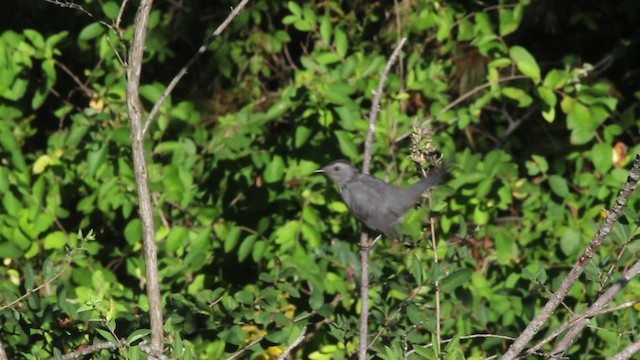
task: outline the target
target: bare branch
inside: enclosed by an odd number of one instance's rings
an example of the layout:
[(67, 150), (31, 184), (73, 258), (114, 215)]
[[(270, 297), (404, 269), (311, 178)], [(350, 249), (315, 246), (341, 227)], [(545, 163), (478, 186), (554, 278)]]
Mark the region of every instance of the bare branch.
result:
[(307, 326), (303, 327), (299, 335), (294, 342), (287, 347), (277, 359), (278, 360), (282, 360), (286, 359), (289, 355), (292, 349), (298, 346), (304, 339), (306, 333), (307, 327), (305, 327)]
[(151, 200), (148, 185), (148, 176), (144, 150), (144, 135), (141, 127), (143, 107), (138, 94), (140, 79), (149, 15), (152, 5), (152, 0), (141, 0), (140, 4), (135, 17), (133, 40), (131, 45), (129, 61), (126, 69), (127, 75), (126, 95), (127, 99), (127, 109), (131, 126), (131, 137), (134, 167), (138, 196), (140, 219), (141, 217), (146, 274), (147, 293), (149, 300), (149, 311), (151, 334), (151, 345), (161, 352), (163, 335), (163, 320), (158, 274), (157, 249)]
[[(629, 281), (635, 277), (640, 273), (640, 261), (637, 261), (623, 276), (620, 280), (617, 281), (604, 292), (589, 308), (587, 314), (591, 313), (595, 313), (607, 306)], [(558, 342), (552, 352), (554, 358), (561, 356), (569, 347), (586, 326), (588, 321), (586, 317), (577, 320), (575, 325), (569, 330), (562, 340)]]
[(548, 336), (533, 347), (529, 348), (525, 353), (525, 355), (530, 355), (537, 351), (567, 329), (575, 325), (580, 321), (584, 319), (589, 319), (593, 317), (617, 311), (633, 306), (640, 303), (640, 297), (632, 300), (628, 301), (616, 306), (594, 312), (588, 311), (584, 315), (579, 316), (571, 321), (565, 323), (555, 330)]
[(68, 255), (67, 261), (64, 265), (61, 270), (48, 280), (44, 282), (40, 285), (32, 289), (30, 289), (24, 294), (15, 300), (1, 307), (0, 306), (0, 311), (10, 308), (41, 289), (49, 285), (60, 277), (69, 267), (72, 261), (72, 257)]
[[(507, 82), (510, 81), (528, 78), (523, 75), (513, 75), (511, 76), (504, 77), (494, 81), (490, 81), (481, 85), (477, 86), (466, 93), (460, 96), (450, 103), (444, 107), (434, 116), (430, 116), (424, 121), (428, 121), (440, 115), (456, 106), (468, 98), (485, 89), (497, 83)], [(400, 136), (393, 141), (398, 142), (403, 140), (410, 135), (410, 131)]]
[(369, 117), (368, 128), (365, 144), (363, 166), (362, 174), (369, 174), (369, 169), (371, 158), (371, 150), (373, 143), (373, 138), (378, 114), (380, 110), (380, 101), (384, 85), (387, 79), (387, 75), (393, 65), (398, 57), (401, 49), (404, 45), (406, 41), (406, 38), (402, 38), (389, 59), (384, 69), (380, 75), (380, 78), (377, 89), (373, 92), (374, 96)]
[[(369, 284), (368, 273), (368, 265), (369, 251), (371, 246), (366, 232), (362, 232), (360, 238), (361, 286), (361, 299), (360, 322), (359, 336), (360, 336), (358, 356), (360, 360), (365, 360), (367, 351), (368, 325), (368, 288)], [(364, 152), (363, 168), (362, 173), (369, 174), (369, 170), (371, 159), (371, 151), (375, 130), (375, 126), (380, 108), (380, 101), (387, 75), (400, 53), (401, 49), (406, 42), (406, 38), (402, 38), (390, 57), (384, 69), (381, 73), (377, 89), (374, 94), (369, 120), (368, 130), (366, 136)]]
[(542, 327), (566, 296), (572, 286), (578, 279), (595, 253), (598, 248), (606, 238), (612, 229), (630, 197), (634, 191), (640, 178), (640, 151), (636, 156), (626, 182), (623, 186), (614, 204), (592, 239), (569, 273), (543, 308), (514, 342), (503, 356), (503, 360), (510, 360), (519, 356), (525, 347), (534, 336), (540, 331)]
[[(108, 349), (109, 350), (117, 349), (119, 345), (111, 342), (103, 342), (100, 343), (89, 345), (82, 348), (66, 354), (62, 356), (62, 360), (71, 360), (92, 354), (99, 351)], [(124, 345), (124, 341), (121, 341), (120, 345)]]
[(248, 2), (248, 0), (242, 0), (238, 6), (234, 9), (218, 28), (203, 41), (203, 43), (194, 55), (179, 71), (169, 84), (163, 93), (154, 105), (145, 122), (143, 130), (143, 134), (145, 135), (151, 123), (156, 116), (161, 106), (180, 80), (186, 74), (188, 70), (202, 54), (206, 51), (207, 47), (211, 41), (222, 33), (231, 22), (242, 10)]
[(262, 336), (255, 339), (248, 344), (237, 352), (228, 358), (226, 359), (229, 360), (234, 360), (238, 358), (246, 351), (260, 342), (265, 337), (263, 336)]
[(0, 360), (8, 360), (8, 358), (5, 351), (3, 346), (0, 340)]
[(93, 17), (93, 15), (82, 7), (83, 6), (73, 3), (75, 2), (70, 1), (50, 0), (45, 0), (45, 1), (59, 6), (65, 8), (69, 8), (81, 11), (82, 12), (91, 17)]
[(631, 358), (632, 356), (640, 351), (640, 340), (638, 340), (617, 354), (613, 356), (610, 360), (625, 360)]
[(149, 358), (153, 359), (166, 360), (170, 360), (172, 359), (164, 355), (160, 349), (152, 346), (148, 343), (146, 341), (142, 341), (140, 344), (140, 349), (144, 352), (149, 355)]

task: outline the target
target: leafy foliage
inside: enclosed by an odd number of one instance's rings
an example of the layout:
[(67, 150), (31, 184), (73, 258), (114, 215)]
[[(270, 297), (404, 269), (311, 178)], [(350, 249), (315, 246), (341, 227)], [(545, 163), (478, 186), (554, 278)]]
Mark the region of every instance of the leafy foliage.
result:
[[(386, 239), (375, 245), (371, 259), (371, 352), (381, 359), (478, 358), (505, 351), (510, 342), (498, 337), (464, 338), (478, 332), (516, 337), (544, 303), (581, 252), (627, 175), (625, 169), (638, 149), (637, 43), (632, 38), (640, 6), (631, 0), (602, 5), (568, 2), (564, 10), (547, 1), (522, 1), (485, 7), (467, 2), (286, 2), (257, 0), (208, 46), (209, 56), (191, 70), (150, 128), (146, 144), (158, 242), (167, 349), (177, 358), (225, 358), (240, 352), (247, 358), (276, 358), (306, 325), (309, 331), (295, 358), (349, 359), (358, 348), (358, 226), (329, 184), (312, 172), (336, 157), (360, 162), (371, 96), (388, 55), (400, 36), (409, 37), (400, 66), (388, 76), (374, 143), (372, 174), (402, 186), (418, 173), (409, 156), (409, 135), (424, 126), (434, 129), (434, 141), (450, 168), (451, 179), (433, 192), (430, 204), (407, 215), (407, 232), (413, 235), (413, 248)], [(36, 358), (58, 356), (91, 343), (123, 341), (117, 350), (102, 350), (101, 357), (140, 357), (139, 341), (149, 334), (141, 237), (125, 100), (125, 59), (132, 32), (133, 6), (123, 12), (121, 30), (114, 27), (120, 5), (114, 1), (87, 1), (73, 9), (16, 2), (16, 19), (3, 19), (8, 29), (0, 34), (0, 249), (5, 266), (0, 271), (0, 339), (11, 357)], [(152, 13), (140, 96), (148, 107), (158, 99), (172, 75), (188, 60), (204, 37), (222, 21), (232, 3), (190, 2), (180, 4), (158, 3)], [(568, 307), (580, 313), (638, 257), (637, 199), (632, 199), (624, 217), (565, 302)], [(596, 325), (571, 348), (569, 356), (609, 357), (634, 340), (638, 327), (637, 307), (595, 318)], [(436, 346), (435, 281), (441, 289), (442, 337), (451, 341)], [(617, 301), (638, 298), (640, 288), (633, 282)], [(435, 217), (437, 250), (432, 247), (426, 217)], [(550, 325), (551, 329), (572, 316), (561, 311)], [(46, 285), (11, 307), (5, 306), (42, 284)], [(49, 10), (61, 15), (47, 22)]]

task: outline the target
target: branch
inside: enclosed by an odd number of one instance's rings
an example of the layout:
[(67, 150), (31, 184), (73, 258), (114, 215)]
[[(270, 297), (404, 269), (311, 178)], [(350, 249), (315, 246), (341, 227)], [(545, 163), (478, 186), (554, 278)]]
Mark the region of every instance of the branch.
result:
[(56, 280), (67, 270), (70, 265), (72, 261), (72, 257), (68, 255), (67, 261), (64, 265), (61, 270), (48, 280), (44, 282), (40, 285), (32, 289), (27, 290), (27, 292), (15, 300), (1, 307), (0, 306), (0, 311), (7, 309), (12, 307), (26, 298), (35, 293), (46, 286), (47, 286)]
[(179, 71), (169, 84), (163, 93), (154, 105), (145, 122), (143, 130), (143, 135), (146, 133), (151, 123), (156, 116), (161, 106), (180, 80), (186, 74), (188, 70), (202, 54), (206, 51), (207, 47), (214, 38), (220, 35), (237, 15), (238, 15), (248, 2), (248, 0), (242, 0), (238, 6), (234, 9), (218, 28), (203, 41), (203, 43), (194, 55)]
[(161, 348), (159, 348), (152, 346), (148, 343), (146, 341), (142, 341), (140, 344), (140, 350), (149, 355), (149, 358), (153, 359), (166, 360), (170, 360), (172, 359), (168, 357), (164, 355), (163, 354)]
[[(635, 277), (640, 273), (640, 259), (626, 272), (621, 279), (617, 281), (604, 292), (589, 308), (588, 313), (595, 313), (607, 306), (629, 281)], [(575, 325), (569, 330), (562, 340), (558, 342), (552, 352), (553, 358), (557, 358), (565, 352), (579, 334), (587, 326), (587, 318), (586, 317), (577, 320)]]
[(2, 344), (0, 340), (0, 360), (8, 360), (8, 358), (5, 351), (4, 350), (4, 346), (3, 348)]
[(289, 345), (277, 359), (278, 360), (285, 360), (289, 355), (292, 349), (299, 345), (304, 339), (305, 334), (307, 329), (306, 325), (305, 327), (303, 327), (299, 335), (293, 343)]
[(149, 304), (151, 336), (151, 346), (161, 351), (163, 336), (163, 318), (158, 275), (157, 252), (153, 215), (148, 182), (147, 166), (145, 158), (144, 143), (144, 135), (141, 127), (143, 107), (138, 94), (143, 56), (150, 10), (152, 6), (152, 0), (141, 0), (135, 19), (133, 38), (131, 45), (129, 61), (126, 69), (127, 77), (126, 91), (127, 109), (131, 126), (131, 137), (134, 167), (138, 197), (140, 215), (142, 226), (142, 232), (146, 270), (146, 277), (147, 293)]
[[(440, 353), (441, 349), (441, 320), (440, 297), (440, 291), (439, 280), (436, 278), (434, 282), (435, 294), (436, 302), (435, 306), (436, 325), (435, 334), (436, 338), (437, 352)], [(439, 260), (437, 250), (437, 243), (435, 231), (435, 222), (433, 216), (430, 216), (429, 222), (430, 224), (430, 232), (432, 244), (433, 252), (433, 258), (435, 266), (438, 267)], [(433, 208), (431, 196), (429, 198), (429, 208), (432, 209)], [(426, 177), (425, 169), (421, 169), (424, 177)]]
[(240, 357), (243, 353), (260, 342), (265, 337), (263, 336), (262, 336), (255, 339), (248, 344), (240, 350), (228, 358), (226, 359), (229, 360), (233, 360)]
[(634, 306), (640, 302), (640, 297), (632, 300), (624, 302), (622, 304), (595, 312), (589, 311), (571, 321), (565, 323), (555, 330), (548, 336), (533, 347), (529, 348), (525, 353), (525, 355), (531, 355), (537, 351), (567, 329), (573, 326), (583, 319), (589, 319), (593, 317), (617, 311)]
[(625, 360), (630, 358), (636, 353), (640, 351), (640, 339), (617, 354), (613, 356), (610, 360)]
[[(439, 116), (445, 112), (451, 109), (456, 106), (463, 101), (477, 93), (495, 84), (505, 82), (521, 79), (527, 78), (527, 76), (521, 75), (512, 75), (492, 81), (490, 81), (481, 85), (477, 86), (466, 93), (460, 96), (450, 103), (444, 107), (434, 116), (430, 116), (424, 121), (428, 121)], [(400, 136), (394, 140), (396, 143), (402, 141), (412, 133), (408, 132)]]
[[(368, 288), (369, 284), (368, 273), (368, 262), (370, 246), (367, 233), (362, 231), (360, 238), (361, 286), (361, 300), (360, 321), (359, 338), (360, 336), (358, 356), (360, 360), (365, 360), (367, 351), (368, 325)], [(406, 42), (406, 38), (402, 38), (393, 52), (381, 74), (377, 89), (373, 92), (374, 96), (371, 109), (365, 143), (363, 166), (362, 174), (369, 174), (369, 170), (371, 159), (371, 152), (375, 130), (375, 125), (380, 108), (380, 101), (387, 75), (400, 53), (401, 49)]]
[[(100, 343), (89, 345), (75, 351), (66, 354), (62, 356), (62, 360), (71, 360), (85, 356), (105, 349), (112, 350), (118, 348), (118, 344), (111, 342), (103, 342)], [(121, 341), (121, 344), (124, 344), (124, 341)]]
[(630, 197), (634, 191), (640, 178), (640, 150), (634, 161), (626, 182), (622, 188), (615, 203), (607, 214), (607, 218), (602, 223), (594, 236), (586, 248), (569, 273), (543, 308), (529, 324), (523, 332), (514, 342), (503, 356), (503, 360), (512, 360), (519, 356), (524, 348), (528, 343), (541, 329), (544, 324), (566, 296), (572, 286), (578, 279), (602, 242), (604, 241), (612, 229)]

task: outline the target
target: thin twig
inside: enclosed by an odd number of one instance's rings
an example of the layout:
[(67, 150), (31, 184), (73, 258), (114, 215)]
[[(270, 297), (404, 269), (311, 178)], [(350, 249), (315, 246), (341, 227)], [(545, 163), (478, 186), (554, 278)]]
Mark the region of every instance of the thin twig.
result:
[(304, 339), (307, 328), (307, 326), (303, 327), (299, 335), (294, 342), (289, 345), (282, 353), (277, 359), (278, 360), (283, 360), (288, 357), (292, 349), (298, 346)]
[(68, 1), (49, 0), (45, 0), (45, 1), (59, 6), (65, 8), (69, 8), (81, 11), (82, 12), (91, 17), (93, 17), (93, 15), (81, 6), (72, 2)]
[(368, 129), (365, 144), (363, 166), (363, 174), (369, 174), (369, 167), (371, 159), (371, 151), (373, 143), (373, 138), (375, 131), (375, 125), (377, 120), (377, 116), (380, 110), (380, 101), (384, 85), (387, 79), (387, 75), (400, 53), (401, 48), (403, 47), (406, 41), (406, 38), (402, 38), (389, 59), (384, 69), (380, 75), (380, 78), (377, 89), (373, 92), (374, 96), (371, 108), (368, 125)]
[[(481, 91), (495, 84), (511, 81), (515, 80), (529, 78), (524, 75), (512, 75), (488, 82), (477, 86), (466, 93), (460, 96), (450, 103), (444, 107), (434, 116), (429, 117), (423, 121), (428, 121), (439, 116), (449, 110), (456, 106), (468, 98)], [(409, 132), (402, 135), (395, 139), (395, 142), (399, 142), (403, 140), (412, 133)]]
[[(436, 278), (434, 282), (435, 293), (435, 297), (436, 303), (435, 302), (436, 312), (435, 314), (436, 318), (436, 332), (435, 332), (437, 344), (437, 348), (438, 354), (441, 350), (440, 346), (441, 344), (441, 321), (440, 298), (440, 293), (439, 280)], [(435, 232), (435, 219), (431, 215), (429, 220), (430, 226), (430, 232), (433, 250), (433, 254), (434, 266), (438, 267), (439, 260), (437, 252), (438, 252), (436, 235)], [(429, 196), (429, 209), (433, 208), (432, 200)], [(422, 169), (423, 176), (426, 177), (425, 171)]]
[(2, 311), (12, 307), (26, 298), (35, 293), (44, 287), (49, 285), (60, 277), (69, 267), (72, 261), (72, 257), (68, 255), (67, 261), (61, 269), (61, 270), (48, 280), (44, 282), (40, 285), (34, 288), (27, 290), (27, 292), (15, 300), (1, 307), (0, 306), (0, 311)]
[[(71, 360), (85, 356), (103, 350), (110, 350), (117, 349), (118, 345), (112, 342), (105, 342), (89, 345), (82, 348), (74, 351), (70, 353), (64, 354), (62, 357), (63, 360)], [(124, 341), (121, 341), (121, 345), (124, 345)], [(53, 360), (54, 358), (50, 359)]]
[(265, 337), (263, 336), (262, 336), (255, 339), (248, 344), (237, 352), (228, 358), (226, 359), (229, 360), (233, 360), (238, 358), (246, 351), (260, 342)]
[(160, 107), (181, 79), (187, 72), (187, 71), (200, 56), (206, 51), (207, 47), (213, 39), (221, 34), (231, 22), (242, 10), (248, 2), (248, 0), (242, 0), (238, 6), (234, 9), (218, 28), (203, 41), (203, 43), (197, 51), (192, 57), (179, 71), (169, 84), (163, 93), (154, 105), (151, 111), (147, 117), (143, 129), (143, 135), (146, 133), (151, 123), (154, 119), (158, 112)]
[(525, 347), (540, 330), (566, 296), (573, 285), (577, 281), (596, 251), (607, 237), (627, 203), (630, 197), (634, 191), (640, 178), (640, 150), (634, 161), (626, 182), (623, 186), (614, 204), (592, 239), (582, 254), (568, 274), (543, 308), (514, 342), (503, 356), (502, 360), (510, 360), (514, 359), (520, 355)]
[(118, 14), (114, 23), (114, 27), (116, 31), (116, 32), (122, 41), (122, 34), (120, 30), (120, 25), (123, 13), (125, 8), (128, 1), (129, 0), (123, 0), (119, 10)]
[[(368, 263), (370, 246), (367, 233), (363, 231), (360, 238), (361, 285), (361, 305), (359, 337), (360, 337), (358, 355), (360, 360), (366, 360), (368, 331), (368, 289), (369, 285), (368, 272)], [(371, 154), (375, 130), (375, 126), (380, 108), (380, 101), (387, 75), (400, 53), (401, 49), (406, 42), (406, 38), (402, 38), (390, 57), (384, 69), (381, 73), (377, 89), (374, 94), (369, 120), (365, 143), (364, 152), (363, 167), (362, 174), (369, 174), (369, 170), (371, 159)]]
[(569, 328), (575, 325), (580, 321), (584, 319), (589, 319), (593, 317), (617, 311), (634, 306), (636, 304), (640, 303), (640, 298), (636, 298), (636, 299), (625, 302), (619, 305), (601, 310), (596, 312), (588, 311), (584, 314), (579, 316), (571, 321), (565, 323), (555, 330), (548, 336), (533, 347), (529, 348), (525, 353), (525, 355), (531, 355), (540, 349), (545, 345), (550, 342), (560, 334)]

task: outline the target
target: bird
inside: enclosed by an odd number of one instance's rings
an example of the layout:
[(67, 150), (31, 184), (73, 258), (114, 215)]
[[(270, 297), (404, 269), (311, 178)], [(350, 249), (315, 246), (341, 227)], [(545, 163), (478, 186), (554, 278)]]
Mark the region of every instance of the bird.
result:
[(397, 230), (397, 226), (404, 213), (416, 204), (423, 192), (439, 183), (444, 173), (441, 167), (434, 167), (427, 176), (422, 178), (411, 186), (404, 188), (393, 187), (377, 177), (360, 173), (349, 161), (340, 159), (332, 162), (316, 171), (316, 173), (323, 173), (337, 185), (343, 201), (351, 213), (355, 217), (369, 229), (385, 235), (390, 238), (400, 240), (400, 235)]

